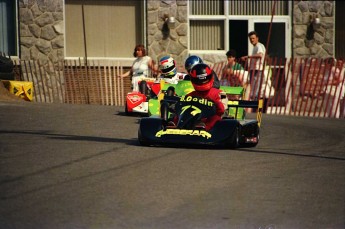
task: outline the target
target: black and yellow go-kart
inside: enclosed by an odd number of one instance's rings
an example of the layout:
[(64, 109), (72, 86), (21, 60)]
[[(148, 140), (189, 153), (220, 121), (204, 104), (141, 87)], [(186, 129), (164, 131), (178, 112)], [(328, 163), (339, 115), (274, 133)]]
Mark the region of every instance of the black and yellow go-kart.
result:
[[(157, 116), (145, 117), (141, 119), (138, 132), (138, 139), (140, 144), (144, 146), (161, 145), (180, 146), (184, 146), (188, 147), (200, 145), (218, 146), (227, 148), (248, 147), (253, 147), (257, 145), (259, 140), (261, 113), (262, 108), (259, 105), (259, 101), (247, 101), (241, 100), (235, 101), (231, 101), (230, 106), (237, 108), (249, 107), (252, 108), (257, 108), (258, 114), (257, 119), (249, 120), (242, 120), (226, 117), (219, 121), (208, 131), (198, 125), (201, 119), (209, 117), (215, 114), (216, 110), (214, 103), (206, 99), (198, 97), (186, 96), (179, 97), (173, 96), (165, 96), (161, 103), (161, 116)], [(176, 126), (170, 126), (169, 121), (173, 117), (170, 115), (176, 115), (178, 120)]]

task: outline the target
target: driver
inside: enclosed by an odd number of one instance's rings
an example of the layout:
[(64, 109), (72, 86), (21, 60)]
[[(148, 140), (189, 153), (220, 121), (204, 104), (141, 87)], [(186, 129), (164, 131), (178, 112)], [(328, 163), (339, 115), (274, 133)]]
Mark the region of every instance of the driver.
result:
[[(213, 71), (209, 66), (203, 63), (201, 63), (193, 66), (190, 71), (189, 74), (194, 90), (185, 96), (195, 96), (207, 99), (215, 103), (216, 109), (216, 114), (210, 117), (202, 119), (201, 122), (196, 125), (198, 127), (205, 128), (207, 131), (211, 129), (217, 121), (221, 120), (223, 115), (225, 111), (225, 107), (221, 99), (221, 95), (222, 91), (218, 89), (213, 87), (214, 80), (214, 76)], [(174, 116), (173, 121), (169, 121), (168, 124), (170, 126), (176, 126), (177, 118), (178, 117)]]
[(177, 81), (183, 80), (186, 74), (177, 72), (176, 63), (176, 62), (171, 56), (167, 55), (168, 56), (163, 56), (159, 61), (159, 68), (161, 71), (160, 79), (164, 79), (165, 82), (172, 84), (176, 84), (179, 82)]
[(221, 90), (213, 87), (214, 80), (214, 76), (213, 71), (207, 64), (201, 63), (193, 66), (189, 73), (191, 80), (193, 86), (195, 91), (193, 91), (185, 96), (196, 96), (204, 98), (211, 101), (215, 103), (216, 109), (216, 114), (210, 117), (202, 119), (200, 125), (202, 127), (204, 126), (207, 131), (211, 129), (217, 121), (221, 120), (225, 110), (224, 106), (221, 100), (221, 95), (220, 97)]
[[(195, 55), (190, 55), (185, 61), (185, 69), (188, 73), (189, 74), (184, 77), (184, 80), (190, 80), (190, 75), (189, 75), (191, 70), (194, 65), (203, 63), (203, 61), (199, 56)], [(213, 74), (213, 79), (214, 77), (213, 83), (213, 87), (219, 89), (220, 87), (220, 82), (218, 77), (216, 73), (212, 70)]]

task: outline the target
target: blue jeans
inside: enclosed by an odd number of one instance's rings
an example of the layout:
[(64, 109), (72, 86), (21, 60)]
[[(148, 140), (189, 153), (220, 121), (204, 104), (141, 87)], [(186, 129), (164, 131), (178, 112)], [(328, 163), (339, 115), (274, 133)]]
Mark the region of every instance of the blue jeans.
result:
[(259, 96), (259, 93), (261, 86), (263, 74), (262, 75), (263, 71), (259, 70), (250, 70), (249, 72), (249, 76), (251, 88), (251, 91), (249, 97), (252, 99), (257, 100)]

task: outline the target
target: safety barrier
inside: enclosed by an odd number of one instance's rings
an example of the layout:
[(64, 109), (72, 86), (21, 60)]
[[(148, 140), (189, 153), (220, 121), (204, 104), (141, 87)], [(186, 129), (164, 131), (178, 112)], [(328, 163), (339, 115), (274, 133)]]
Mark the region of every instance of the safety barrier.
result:
[[(270, 114), (319, 117), (344, 118), (344, 97), (345, 91), (344, 60), (308, 58), (268, 58), (264, 64), (265, 69), (261, 75), (261, 82), (257, 83), (253, 74), (247, 70), (248, 63), (241, 63), (245, 69), (236, 71), (230, 76), (222, 76), (222, 70), (227, 62), (216, 63), (211, 66), (220, 78), (224, 78), (221, 83), (233, 86), (242, 86), (246, 88), (245, 99), (252, 100), (257, 99), (253, 92), (258, 91), (257, 97), (264, 98), (264, 112)], [(33, 101), (40, 102), (52, 102), (82, 104), (93, 104), (123, 106), (125, 102), (125, 96), (131, 89), (130, 76), (123, 79), (117, 76), (127, 69), (118, 61), (109, 61), (89, 60), (85, 62), (81, 59), (65, 60), (52, 64), (48, 62), (18, 60), (14, 61), (16, 78), (20, 80), (33, 82), (34, 92)]]

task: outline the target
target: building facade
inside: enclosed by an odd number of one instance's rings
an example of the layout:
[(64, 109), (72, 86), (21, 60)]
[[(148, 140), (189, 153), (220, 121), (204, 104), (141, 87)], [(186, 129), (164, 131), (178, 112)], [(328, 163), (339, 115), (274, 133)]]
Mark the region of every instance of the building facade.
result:
[[(2, 32), (0, 51), (24, 60), (37, 60), (53, 62), (69, 58), (83, 57), (90, 58), (108, 58), (122, 61), (125, 65), (129, 65), (133, 59), (132, 53), (135, 44), (142, 43), (146, 45), (149, 55), (157, 62), (161, 56), (168, 54), (173, 56), (181, 66), (189, 54), (199, 54), (205, 61), (213, 63), (225, 60), (225, 52), (232, 48), (237, 50), (239, 56), (248, 54), (252, 48), (247, 37), (248, 32), (252, 30), (259, 31), (261, 42), (266, 45), (270, 56), (285, 57), (312, 57), (323, 58), (344, 56), (344, 45), (340, 38), (344, 32), (343, 15), (335, 13), (338, 6), (344, 8), (344, 4), (337, 1), (239, 1), (207, 0), (203, 1), (191, 0), (155, 0), (137, 1), (107, 0), (99, 2), (94, 0), (85, 1), (77, 0), (5, 0), (0, 3), (1, 11), (3, 16), (1, 22)], [(169, 25), (170, 18), (174, 23)]]

